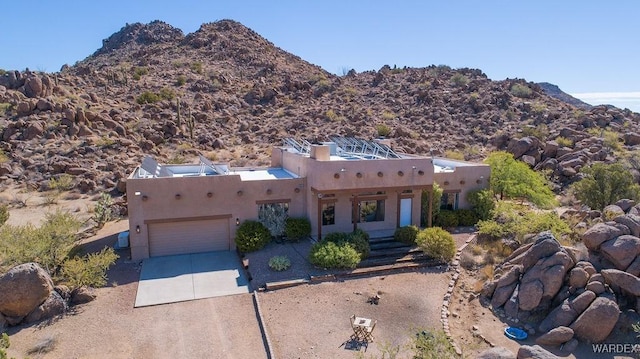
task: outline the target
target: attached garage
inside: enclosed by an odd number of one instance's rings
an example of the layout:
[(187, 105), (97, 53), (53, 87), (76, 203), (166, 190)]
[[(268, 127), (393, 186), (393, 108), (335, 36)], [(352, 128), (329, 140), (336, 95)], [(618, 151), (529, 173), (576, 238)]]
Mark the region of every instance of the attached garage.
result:
[(158, 222), (148, 223), (149, 239), (149, 253), (151, 257), (160, 256), (203, 252), (227, 250), (230, 250), (229, 218), (222, 219), (198, 219)]

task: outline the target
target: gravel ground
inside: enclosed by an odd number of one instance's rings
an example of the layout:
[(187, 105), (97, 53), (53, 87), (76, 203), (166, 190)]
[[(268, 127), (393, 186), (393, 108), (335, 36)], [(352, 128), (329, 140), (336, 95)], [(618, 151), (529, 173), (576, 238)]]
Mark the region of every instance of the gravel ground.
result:
[[(133, 309), (140, 267), (139, 263), (128, 261), (128, 251), (120, 251), (121, 259), (109, 272), (110, 285), (97, 290), (98, 298), (93, 302), (74, 308), (73, 312), (51, 323), (10, 329), (11, 347), (8, 354), (15, 357), (54, 358), (268, 358), (253, 303), (252, 293)], [(379, 357), (385, 345), (404, 345), (417, 328), (440, 328), (439, 311), (451, 274), (442, 268), (425, 268), (406, 272), (300, 286), (258, 293), (264, 324), (276, 358), (354, 358), (357, 354), (347, 342), (352, 332), (348, 318), (353, 314), (377, 320), (374, 343), (359, 349), (362, 353)], [(296, 243), (273, 243), (257, 253), (247, 254), (253, 288), (258, 288), (269, 282), (301, 278), (330, 273), (314, 267), (306, 260), (311, 241), (303, 241)], [(98, 250), (105, 245), (113, 245), (120, 231), (127, 228), (127, 221), (122, 221), (107, 226), (86, 243), (88, 250)], [(293, 265), (288, 271), (276, 272), (268, 269), (268, 259), (275, 255), (287, 255)], [(42, 342), (50, 342), (51, 351), (45, 354), (28, 352)], [(381, 299), (378, 305), (367, 303), (368, 298), (378, 293)], [(456, 235), (456, 243), (463, 243), (467, 235)]]

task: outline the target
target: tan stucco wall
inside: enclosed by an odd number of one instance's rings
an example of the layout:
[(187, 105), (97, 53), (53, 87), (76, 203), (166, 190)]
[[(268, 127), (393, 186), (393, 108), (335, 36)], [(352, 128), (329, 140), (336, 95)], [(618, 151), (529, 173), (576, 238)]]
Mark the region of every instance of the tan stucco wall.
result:
[[(257, 201), (289, 201), (289, 216), (302, 216), (306, 213), (304, 196), (305, 178), (256, 181), (241, 181), (239, 175), (225, 175), (223, 176), (211, 176), (172, 178), (152, 178), (147, 179), (129, 178), (127, 184), (127, 195), (129, 206), (130, 240), (132, 259), (137, 260), (149, 257), (148, 238), (148, 228), (144, 221), (167, 219), (186, 219), (196, 217), (230, 215), (230, 236), (235, 239), (236, 217), (241, 222), (259, 217)], [(140, 233), (136, 233), (136, 226), (140, 226)], [(236, 248), (233, 240), (230, 248)], [(211, 197), (206, 196), (209, 192), (213, 193)], [(176, 194), (180, 194), (180, 199), (176, 199)], [(146, 201), (141, 200), (143, 196), (147, 197)], [(266, 190), (272, 190), (269, 195)]]
[[(358, 223), (358, 227), (368, 231), (393, 231), (398, 224), (399, 195), (404, 190), (413, 190), (412, 224), (419, 225), (421, 212), (421, 190), (430, 188), (435, 180), (445, 191), (460, 191), (459, 208), (469, 208), (466, 195), (469, 191), (487, 187), (490, 173), (489, 166), (474, 164), (457, 167), (454, 172), (434, 173), (432, 158), (419, 156), (397, 159), (342, 161), (318, 160), (275, 147), (272, 153), (272, 167), (286, 169), (300, 178), (242, 181), (239, 175), (226, 175), (187, 177), (149, 178), (136, 178), (132, 174), (127, 183), (127, 195), (129, 206), (130, 240), (132, 259), (137, 260), (149, 257), (148, 228), (145, 221), (185, 219), (199, 217), (226, 216), (229, 220), (231, 247), (235, 248), (236, 217), (241, 222), (258, 217), (258, 201), (289, 202), (289, 217), (307, 217), (312, 223), (312, 235), (316, 236), (318, 232), (318, 195), (334, 194), (336, 201), (336, 225), (322, 227), (322, 235), (338, 231), (349, 231), (353, 230), (351, 198), (362, 194), (381, 191), (385, 192), (385, 220), (378, 222)], [(325, 149), (315, 149), (320, 153)], [(140, 233), (135, 232), (139, 225)]]

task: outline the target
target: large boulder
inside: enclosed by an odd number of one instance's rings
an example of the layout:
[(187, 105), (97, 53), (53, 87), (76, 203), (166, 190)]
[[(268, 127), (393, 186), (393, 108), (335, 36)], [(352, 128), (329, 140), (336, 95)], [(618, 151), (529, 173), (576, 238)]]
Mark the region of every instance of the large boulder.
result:
[(517, 355), (517, 359), (559, 359), (559, 357), (546, 350), (538, 345), (528, 346), (529, 345), (524, 345), (519, 348)]
[(603, 242), (600, 247), (600, 250), (605, 258), (614, 264), (617, 269), (624, 270), (632, 263), (640, 251), (640, 238), (630, 235), (622, 235), (614, 239)]
[(612, 288), (620, 290), (633, 296), (640, 297), (640, 278), (624, 271), (613, 269), (606, 269), (601, 272), (605, 279), (606, 283), (610, 285)]
[(29, 314), (46, 300), (50, 296), (53, 289), (53, 283), (51, 278), (47, 272), (36, 263), (25, 263), (12, 268), (7, 273), (0, 277), (0, 313), (9, 317), (23, 317)]
[(563, 326), (555, 328), (537, 338), (536, 340), (536, 344), (543, 345), (554, 346), (558, 346), (572, 339), (574, 335), (573, 329)]
[(33, 323), (38, 322), (45, 319), (53, 318), (54, 316), (61, 315), (65, 313), (68, 307), (66, 302), (62, 296), (56, 291), (52, 291), (50, 296), (46, 299), (44, 303), (38, 307), (33, 311), (25, 318), (24, 317), (24, 322), (29, 323)]
[(588, 249), (593, 250), (598, 250), (601, 244), (606, 241), (610, 240), (624, 234), (628, 234), (621, 229), (612, 225), (607, 224), (603, 223), (598, 223), (586, 231), (585, 231), (582, 237), (583, 242)]
[(519, 296), (518, 301), (519, 305), (519, 309), (527, 311), (531, 311), (537, 307), (541, 300), (544, 292), (544, 286), (542, 282), (537, 279), (523, 284), (522, 285), (519, 291)]
[(569, 284), (571, 288), (584, 288), (587, 283), (589, 279), (589, 273), (584, 269), (577, 266), (570, 270), (569, 279)]
[(476, 356), (476, 359), (516, 359), (516, 355), (514, 353), (503, 347), (494, 347), (485, 350)]
[[(556, 295), (562, 286), (565, 275), (574, 263), (570, 256), (564, 251), (559, 250), (548, 257), (542, 258), (522, 276), (520, 287), (521, 292), (520, 301), (520, 309), (525, 310), (533, 310), (543, 301), (550, 302), (552, 298)], [(531, 295), (528, 299), (524, 297)]]
[(620, 311), (616, 301), (606, 297), (602, 296), (595, 299), (591, 304), (570, 326), (574, 331), (576, 337), (589, 342), (598, 343), (604, 341), (609, 335), (615, 326), (619, 316)]
[(541, 323), (538, 328), (540, 332), (547, 332), (554, 328), (562, 326), (569, 326), (593, 301), (596, 297), (595, 293), (587, 290), (573, 299), (565, 299), (562, 304), (553, 309)]

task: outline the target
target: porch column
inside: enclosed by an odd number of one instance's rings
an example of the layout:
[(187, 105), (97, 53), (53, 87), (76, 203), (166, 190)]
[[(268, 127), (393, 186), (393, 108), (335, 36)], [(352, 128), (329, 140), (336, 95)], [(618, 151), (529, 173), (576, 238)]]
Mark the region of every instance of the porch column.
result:
[(319, 242), (322, 238), (322, 202), (321, 198), (318, 197), (320, 196), (315, 196), (317, 201), (317, 227), (318, 240)]
[(353, 195), (352, 208), (352, 214), (353, 230), (354, 232), (357, 228), (357, 224), (359, 216), (358, 210), (358, 206), (359, 204), (357, 195)]
[(433, 202), (433, 188), (430, 188), (428, 192), (428, 204), (427, 223), (427, 227), (431, 227), (432, 225)]

